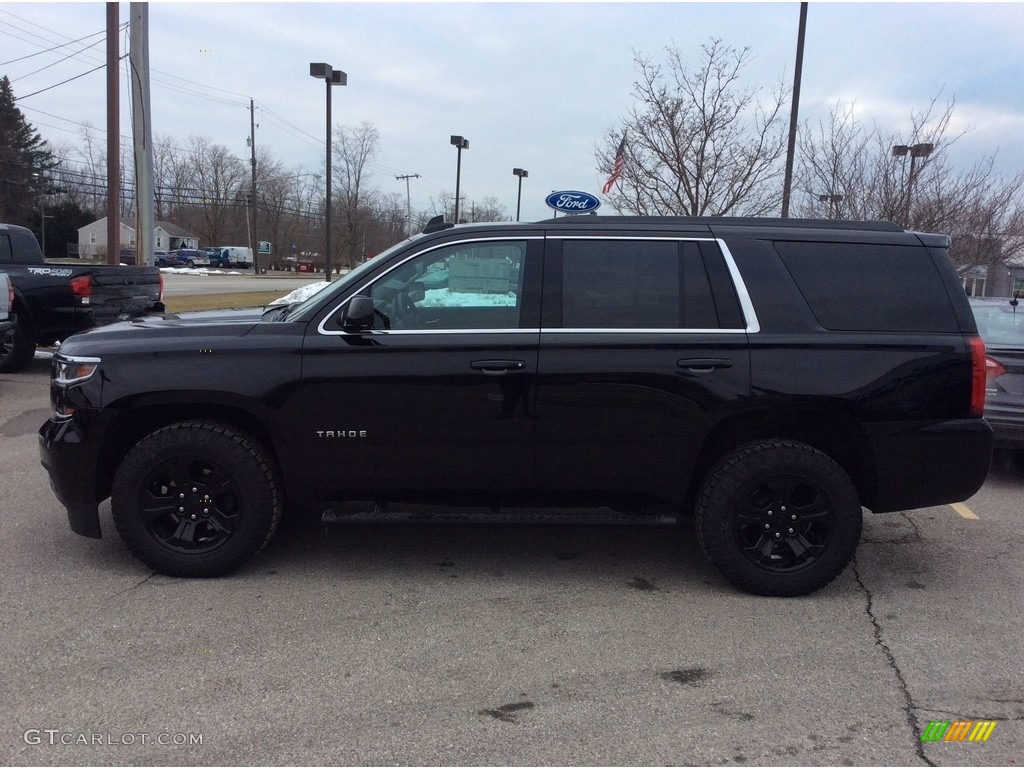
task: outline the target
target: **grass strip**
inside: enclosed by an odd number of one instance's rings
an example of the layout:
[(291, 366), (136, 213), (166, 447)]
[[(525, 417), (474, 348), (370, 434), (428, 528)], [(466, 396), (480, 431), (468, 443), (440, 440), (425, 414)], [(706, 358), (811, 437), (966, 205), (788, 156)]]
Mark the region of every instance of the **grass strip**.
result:
[(264, 307), (275, 299), (287, 294), (290, 290), (272, 290), (248, 292), (177, 296), (165, 297), (164, 302), (168, 312), (175, 313), (180, 312), (257, 307)]

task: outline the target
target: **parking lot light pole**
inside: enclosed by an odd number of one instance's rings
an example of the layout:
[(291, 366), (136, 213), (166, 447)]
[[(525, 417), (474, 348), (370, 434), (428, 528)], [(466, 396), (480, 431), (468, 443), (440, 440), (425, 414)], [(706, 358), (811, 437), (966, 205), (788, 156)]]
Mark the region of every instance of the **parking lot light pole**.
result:
[(911, 158), (904, 211), (904, 222), (906, 226), (910, 227), (910, 217), (912, 193), (915, 176), (915, 161), (917, 157), (926, 158), (934, 151), (934, 143), (921, 143), (910, 146), (906, 145), (895, 145), (892, 149), (893, 157), (905, 157), (909, 154)]
[(513, 174), (518, 177), (517, 209), (516, 210), (516, 221), (518, 222), (520, 218), (521, 197), (522, 183), (522, 179), (528, 177), (528, 171), (521, 168), (513, 168)]
[(332, 278), (331, 251), (331, 214), (332, 136), (332, 86), (338, 85), (343, 86), (347, 85), (347, 73), (334, 69), (326, 63), (310, 63), (310, 76), (325, 80), (326, 86), (326, 187), (325, 210), (325, 271), (326, 281), (330, 282)]
[(455, 199), (454, 220), (455, 225), (459, 223), (459, 202), (460, 188), (461, 166), (461, 153), (463, 149), (468, 149), (469, 145), (469, 141), (462, 136), (451, 135), (450, 139), (450, 143), (457, 148), (457, 169)]
[(829, 219), (833, 219), (837, 218), (838, 212), (838, 204), (843, 200), (844, 196), (841, 194), (823, 194), (818, 196), (820, 201), (829, 203)]

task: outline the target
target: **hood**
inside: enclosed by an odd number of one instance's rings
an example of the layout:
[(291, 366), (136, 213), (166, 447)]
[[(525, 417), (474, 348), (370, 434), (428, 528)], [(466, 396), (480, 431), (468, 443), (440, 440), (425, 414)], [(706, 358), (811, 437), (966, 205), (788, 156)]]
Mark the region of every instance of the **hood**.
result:
[(197, 337), (219, 338), (243, 336), (261, 322), (262, 308), (214, 310), (174, 314), (150, 315), (93, 328), (73, 335), (61, 345), (61, 350), (71, 353), (80, 345), (92, 347), (122, 341), (139, 341), (149, 338), (155, 342)]

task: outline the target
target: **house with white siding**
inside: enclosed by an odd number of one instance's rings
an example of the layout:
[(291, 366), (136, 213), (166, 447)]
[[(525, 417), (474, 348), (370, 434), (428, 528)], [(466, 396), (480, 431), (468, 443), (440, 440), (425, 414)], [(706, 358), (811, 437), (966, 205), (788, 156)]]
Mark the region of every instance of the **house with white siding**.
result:
[[(199, 237), (174, 223), (157, 221), (154, 228), (155, 250), (162, 251), (178, 250), (182, 248), (195, 249), (199, 248)], [(105, 217), (78, 229), (79, 247), (79, 256), (86, 258), (107, 255), (107, 218)], [(122, 221), (120, 225), (120, 242), (117, 248), (136, 248), (136, 230)]]

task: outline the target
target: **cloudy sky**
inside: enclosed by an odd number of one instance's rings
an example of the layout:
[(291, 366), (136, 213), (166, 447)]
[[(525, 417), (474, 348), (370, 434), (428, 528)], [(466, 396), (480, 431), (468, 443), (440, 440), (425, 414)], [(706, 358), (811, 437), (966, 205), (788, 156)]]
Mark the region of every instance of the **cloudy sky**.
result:
[[(596, 170), (595, 149), (630, 107), (636, 53), (658, 60), (667, 45), (678, 48), (686, 62), (698, 63), (701, 45), (713, 38), (753, 52), (744, 83), (767, 90), (792, 80), (800, 3), (618, 3), (614, 2), (530, 3), (181, 3), (150, 3), (153, 133), (184, 144), (190, 134), (205, 135), (243, 158), (248, 157), (249, 97), (256, 101), (257, 143), (289, 167), (317, 171), (323, 166), (325, 86), (307, 74), (310, 61), (323, 61), (348, 73), (348, 87), (333, 89), (336, 124), (373, 123), (381, 134), (380, 150), (371, 166), (373, 187), (406, 195), (398, 174), (421, 174), (411, 185), (412, 207), (425, 210), (442, 191), (454, 192), (456, 155), (448, 137), (458, 133), (471, 141), (463, 155), (462, 192), (469, 201), (495, 196), (514, 216), (516, 188), (513, 166), (530, 171), (523, 185), (523, 219), (547, 218), (544, 197), (553, 190), (576, 189), (597, 193), (605, 179)], [(858, 117), (896, 131), (907, 128), (911, 111), (925, 109), (933, 98), (957, 100), (955, 130), (971, 129), (954, 147), (954, 158), (965, 166), (992, 152), (1008, 173), (1024, 169), (1024, 3), (849, 3), (813, 2), (809, 7), (800, 118), (815, 120), (836, 102), (855, 103)], [(58, 85), (103, 63), (104, 3), (0, 3), (0, 73), (10, 76), (20, 107), (48, 142), (77, 144), (82, 123), (92, 123), (101, 139), (106, 134), (104, 70)], [(122, 136), (130, 138), (129, 111), (122, 74)], [(129, 19), (129, 3), (121, 3), (121, 22)]]

